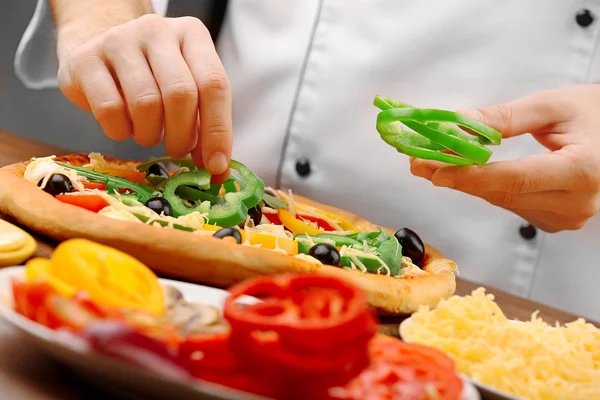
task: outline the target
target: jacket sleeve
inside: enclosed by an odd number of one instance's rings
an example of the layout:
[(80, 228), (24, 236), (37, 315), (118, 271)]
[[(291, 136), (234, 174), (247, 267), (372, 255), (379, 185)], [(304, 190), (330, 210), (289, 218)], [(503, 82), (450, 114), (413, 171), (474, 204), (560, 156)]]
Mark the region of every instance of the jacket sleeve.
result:
[(56, 49), (55, 26), (47, 0), (38, 0), (34, 14), (24, 33), (18, 46), (14, 62), (14, 67), (15, 73), (24, 86), (30, 89), (35, 89), (54, 88), (58, 86), (57, 79), (57, 75), (58, 65), (56, 55)]

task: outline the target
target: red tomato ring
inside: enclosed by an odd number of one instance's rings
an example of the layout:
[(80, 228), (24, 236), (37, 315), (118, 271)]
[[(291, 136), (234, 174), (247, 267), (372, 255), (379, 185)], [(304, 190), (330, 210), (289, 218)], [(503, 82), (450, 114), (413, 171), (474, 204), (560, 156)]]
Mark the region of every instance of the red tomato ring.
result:
[(369, 363), (368, 345), (365, 341), (358, 343), (343, 351), (309, 354), (295, 351), (284, 346), (272, 332), (256, 332), (250, 335), (233, 332), (231, 341), (233, 350), (246, 366), (265, 378), (275, 382), (285, 382), (285, 386), (298, 390), (298, 383), (315, 387), (328, 387), (345, 383), (360, 373)]
[[(365, 318), (367, 308), (364, 293), (350, 284), (337, 278), (316, 274), (303, 274), (294, 276), (264, 277), (242, 283), (230, 289), (231, 294), (226, 300), (224, 306), (224, 316), (229, 322), (234, 330), (243, 330), (249, 332), (256, 330), (277, 332), (285, 340), (331, 344), (340, 341), (350, 341), (363, 335), (365, 331), (373, 330), (375, 325), (373, 318)], [(260, 299), (264, 302), (242, 308), (235, 301), (243, 296), (252, 296)], [(318, 299), (322, 300), (319, 304)]]
[(463, 385), (462, 381), (457, 375), (452, 362), (452, 368), (446, 360), (438, 362), (447, 357), (442, 353), (434, 349), (429, 349), (424, 346), (405, 343), (396, 339), (378, 335), (370, 343), (371, 362), (370, 366), (354, 379), (342, 388), (336, 388), (330, 391), (331, 397), (345, 400), (362, 399), (369, 396), (379, 399), (426, 399), (429, 391), (436, 389), (439, 400), (459, 400), (462, 393)]
[(220, 333), (203, 335), (201, 334), (188, 336), (179, 344), (179, 354), (189, 361), (195, 376), (201, 378), (202, 373), (207, 370), (230, 371), (237, 371), (241, 369), (241, 365), (240, 361), (231, 348), (230, 343), (230, 334), (228, 331)]
[(382, 360), (398, 363), (408, 364), (424, 362), (429, 365), (434, 365), (443, 369), (454, 372), (456, 368), (454, 360), (442, 352), (431, 347), (413, 343), (408, 343), (389, 337), (378, 336), (371, 344), (370, 348), (370, 352), (373, 359)]

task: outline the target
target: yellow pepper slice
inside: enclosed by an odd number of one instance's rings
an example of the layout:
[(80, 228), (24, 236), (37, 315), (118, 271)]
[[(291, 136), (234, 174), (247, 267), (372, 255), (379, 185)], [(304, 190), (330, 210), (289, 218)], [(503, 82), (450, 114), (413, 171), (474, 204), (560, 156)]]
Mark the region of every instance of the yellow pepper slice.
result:
[[(283, 250), (290, 255), (294, 255), (298, 254), (298, 243), (292, 239), (267, 234), (259, 233), (252, 233), (252, 231), (249, 235), (249, 241), (250, 245), (259, 245), (263, 248), (268, 249), (279, 249)], [(246, 243), (246, 232), (243, 230), (240, 231), (242, 238), (242, 243)]]
[(222, 229), (222, 227), (215, 225), (208, 224), (204, 224), (203, 226), (202, 224), (202, 230), (210, 231), (214, 231), (214, 232), (218, 231)]
[(26, 263), (26, 269), (25, 273), (26, 279), (30, 281), (41, 280), (47, 283), (60, 294), (67, 297), (71, 297), (76, 294), (78, 288), (76, 288), (53, 276), (49, 272), (51, 268), (51, 261), (48, 259), (37, 257), (30, 260)]
[(335, 221), (344, 231), (358, 231), (357, 227), (350, 222), (343, 218), (342, 216), (309, 206), (305, 204), (297, 203), (295, 205), (296, 210), (315, 214), (324, 216), (330, 219)]
[(33, 237), (26, 232), (14, 225), (4, 220), (0, 219), (0, 267), (3, 267), (13, 265), (18, 265), (33, 255), (37, 245)]
[(295, 235), (299, 234), (306, 233), (310, 235), (317, 235), (323, 233), (321, 230), (310, 225), (309, 225), (302, 221), (297, 219), (287, 210), (282, 208), (278, 210), (278, 214), (279, 218), (283, 225), (291, 231)]
[(50, 264), (45, 266), (49, 275), (65, 284), (86, 292), (94, 302), (112, 307), (127, 308), (144, 311), (155, 314), (163, 314), (165, 305), (164, 294), (156, 276), (152, 271), (139, 261), (125, 253), (109, 247), (83, 239), (71, 239), (60, 244), (53, 253)]

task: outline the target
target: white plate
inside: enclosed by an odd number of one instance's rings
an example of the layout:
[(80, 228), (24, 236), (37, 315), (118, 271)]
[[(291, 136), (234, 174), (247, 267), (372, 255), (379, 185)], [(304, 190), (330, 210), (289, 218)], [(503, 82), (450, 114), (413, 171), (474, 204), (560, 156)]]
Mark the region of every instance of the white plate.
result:
[[(462, 375), (462, 378), (466, 381), (471, 383), (477, 387), (480, 391), (482, 395), (484, 400), (525, 400), (523, 399), (502, 391), (483, 383), (477, 381), (465, 375)], [(399, 333), (400, 337), (407, 342), (409, 342), (408, 340), (404, 339), (403, 330), (405, 333), (407, 328), (411, 322), (411, 318), (409, 317), (400, 323), (399, 328)]]
[[(14, 311), (13, 307), (11, 283), (13, 278), (24, 276), (24, 267), (0, 268), (0, 316), (30, 338), (35, 345), (54, 358), (70, 367), (88, 381), (106, 390), (133, 398), (143, 398), (147, 400), (192, 400), (208, 399), (215, 400), (260, 399), (264, 398), (233, 390), (222, 386), (196, 380), (180, 382), (161, 377), (138, 367), (133, 366), (88, 350), (85, 345), (73, 340), (66, 341), (65, 336), (27, 319)], [(193, 284), (164, 279), (160, 279), (160, 284), (167, 284), (180, 290), (187, 301), (205, 303), (222, 309), (222, 305), (228, 293), (224, 290)], [(481, 400), (478, 392), (470, 383), (466, 383), (464, 392), (461, 400)], [(247, 297), (246, 302), (252, 302)]]

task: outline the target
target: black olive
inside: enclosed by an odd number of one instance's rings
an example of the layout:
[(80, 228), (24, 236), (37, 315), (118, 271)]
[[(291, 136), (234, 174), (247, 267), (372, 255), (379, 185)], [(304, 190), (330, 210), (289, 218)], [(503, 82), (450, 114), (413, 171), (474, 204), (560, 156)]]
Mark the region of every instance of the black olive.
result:
[(148, 170), (148, 174), (150, 174), (158, 176), (162, 176), (168, 178), (170, 177), (169, 171), (165, 164), (161, 162), (158, 162), (150, 166)]
[(242, 240), (240, 232), (237, 229), (233, 228), (223, 228), (216, 232), (212, 235), (216, 238), (218, 238), (233, 237), (239, 245), (240, 243), (241, 245)]
[[(68, 177), (63, 174), (52, 174), (49, 178), (43, 190), (53, 196), (64, 193), (70, 193), (74, 191), (73, 185), (71, 181)], [(43, 179), (38, 182), (38, 186), (42, 186)]]
[(394, 235), (402, 247), (402, 254), (407, 257), (411, 259), (413, 263), (418, 264), (423, 260), (425, 252), (425, 247), (420, 237), (413, 231), (407, 228), (400, 228)]
[(322, 263), (328, 265), (338, 266), (340, 262), (340, 255), (337, 249), (332, 245), (328, 243), (318, 243), (310, 249), (308, 254), (316, 259)]
[(259, 204), (254, 207), (253, 207), (248, 210), (248, 214), (251, 218), (253, 221), (255, 226), (259, 225), (261, 221), (262, 217), (262, 209), (260, 205), (261, 204)]
[(160, 215), (162, 212), (166, 216), (172, 216), (172, 209), (170, 203), (165, 199), (161, 197), (155, 197), (148, 200), (144, 205), (155, 212)]

